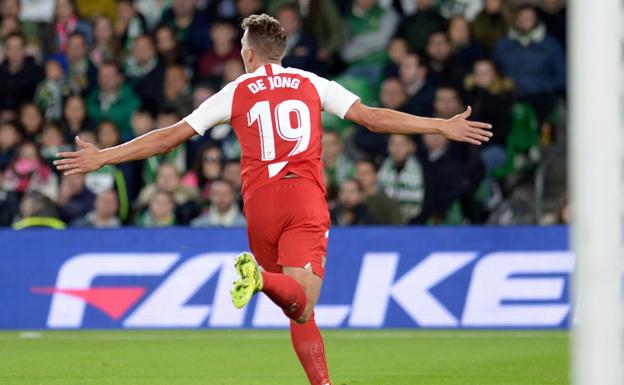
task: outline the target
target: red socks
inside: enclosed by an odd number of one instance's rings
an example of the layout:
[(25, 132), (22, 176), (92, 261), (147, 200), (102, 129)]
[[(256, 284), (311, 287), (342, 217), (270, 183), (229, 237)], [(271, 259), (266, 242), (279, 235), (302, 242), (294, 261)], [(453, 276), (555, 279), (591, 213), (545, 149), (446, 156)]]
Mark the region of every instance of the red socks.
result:
[(329, 380), (323, 340), (312, 314), (309, 320), (301, 325), (295, 322), (304, 312), (307, 302), (307, 298), (302, 286), (293, 278), (285, 274), (262, 272), (263, 282), (263, 292), (291, 319), (290, 330), (291, 338), (294, 349), (309, 380), (311, 385), (332, 385)]
[(291, 321), (290, 328), (291, 340), (296, 353), (306, 373), (311, 385), (331, 385), (329, 379), (327, 366), (326, 362), (324, 345), (322, 337), (314, 319), (314, 313), (307, 322), (301, 324)]
[(262, 291), (278, 306), (282, 309), (286, 316), (293, 320), (298, 319), (304, 311), (307, 303), (307, 298), (301, 285), (294, 279), (288, 275), (276, 273), (262, 272), (263, 283), (263, 287)]

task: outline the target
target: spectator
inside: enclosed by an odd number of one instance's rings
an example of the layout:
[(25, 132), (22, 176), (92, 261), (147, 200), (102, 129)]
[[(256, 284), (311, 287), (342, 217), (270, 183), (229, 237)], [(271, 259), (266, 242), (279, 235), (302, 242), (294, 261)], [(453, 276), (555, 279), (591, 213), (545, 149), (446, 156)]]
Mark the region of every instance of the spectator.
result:
[(396, 35), (405, 39), (409, 42), (411, 51), (420, 53), (424, 52), (429, 36), (432, 32), (443, 30), (447, 21), (443, 18), (433, 4), (433, 0), (415, 0), (417, 5), (417, 12), (403, 20), (399, 26)]
[(237, 22), (238, 12), (236, 4), (236, 0), (221, 0), (219, 1), (210, 1), (205, 4), (203, 11), (205, 15), (211, 16), (219, 20), (226, 20), (235, 23)]
[(11, 18), (18, 18), (20, 11), (20, 4), (19, 0), (4, 0), (0, 5), (0, 19)]
[[(19, 213), (19, 198), (18, 194), (14, 191), (10, 191), (5, 188), (3, 184), (3, 175), (0, 171), (0, 227), (10, 226)], [(0, 141), (1, 139), (1, 130), (0, 132)]]
[(184, 60), (175, 36), (174, 30), (170, 26), (164, 25), (160, 25), (156, 30), (154, 34), (155, 36), (156, 48), (160, 62), (167, 66), (180, 63)]
[(130, 123), (132, 112), (140, 106), (140, 100), (128, 85), (123, 83), (123, 76), (118, 66), (113, 63), (108, 62), (101, 65), (98, 75), (98, 87), (89, 94), (86, 101), (87, 109), (90, 116), (96, 124), (103, 120), (110, 120), (116, 124), (120, 130), (122, 139), (132, 139), (132, 132)]
[(171, 65), (165, 69), (165, 77), (160, 109), (164, 109), (168, 107), (174, 108), (179, 116), (186, 116), (192, 112), (192, 89), (189, 82), (189, 78), (184, 68), (180, 65)]
[(236, 202), (236, 192), (234, 186), (230, 183), (222, 179), (218, 179), (211, 183), (210, 190), (210, 200), (211, 204), (209, 209), (200, 216), (191, 221), (191, 227), (242, 227), (246, 226), (246, 222), (240, 210), (239, 206)]
[(198, 209), (197, 205), (199, 194), (196, 188), (190, 187), (181, 183), (181, 176), (179, 171), (174, 165), (165, 163), (159, 167), (157, 176), (156, 183), (145, 186), (138, 196), (137, 204), (141, 207), (145, 207), (158, 192), (163, 192), (171, 196), (175, 203), (175, 212), (177, 213), (178, 223), (184, 224), (188, 224), (193, 217), (197, 214)]
[[(140, 177), (142, 174), (145, 167), (145, 161), (138, 161), (125, 165), (129, 168), (122, 170), (126, 176), (126, 180), (128, 183), (128, 193), (131, 200), (135, 199), (139, 191), (143, 188), (145, 181)], [(139, 108), (133, 112), (131, 120), (132, 131), (135, 137), (142, 135), (157, 128), (155, 119), (151, 112), (145, 108)], [(139, 41), (135, 41), (135, 45)], [(119, 166), (124, 166), (123, 164)]]
[[(451, 146), (450, 152), (458, 158), (463, 166), (463, 180), (462, 187), (461, 204), (464, 217), (471, 223), (481, 223), (484, 219), (485, 214), (481, 206), (475, 196), (483, 178), (484, 169), (480, 159), (480, 148), (463, 143), (454, 142)], [(434, 117), (444, 119), (448, 119), (464, 111), (464, 106), (457, 89), (451, 86), (442, 86), (437, 89), (434, 104)]]
[(372, 85), (377, 85), (386, 57), (386, 48), (398, 23), (398, 16), (393, 9), (385, 9), (378, 5), (376, 0), (355, 0), (351, 9), (345, 20), (345, 24), (347, 40), (342, 49), (341, 55), (344, 61), (350, 66), (349, 75), (362, 77), (370, 81)]
[(279, 9), (276, 16), (285, 31), (287, 36), (286, 47), (286, 54), (282, 61), (283, 67), (291, 67), (298, 68), (309, 71), (315, 71), (317, 67), (316, 58), (317, 60), (317, 46), (314, 37), (303, 31), (303, 22), (296, 5), (285, 5)]
[[(77, 135), (79, 137), (84, 141), (88, 143), (92, 143), (96, 144), (97, 143), (96, 136), (94, 131), (89, 129), (85, 129), (78, 132)], [(75, 137), (71, 140), (75, 142)]]
[[(139, 187), (134, 185), (135, 166), (131, 163), (125, 163), (117, 165), (107, 165), (86, 175), (86, 186), (96, 195), (104, 191), (112, 189), (116, 189), (119, 199), (119, 216), (122, 221), (127, 220), (129, 213), (129, 202), (135, 198)], [(96, 143), (99, 148), (108, 148), (119, 144), (121, 140), (118, 127), (112, 121), (102, 121), (98, 126), (96, 130)]]
[(364, 202), (364, 196), (361, 185), (355, 179), (347, 179), (341, 183), (339, 191), (336, 205), (331, 209), (330, 214), (332, 224), (341, 226), (362, 225), (376, 224), (376, 219), (370, 215)]
[(166, 192), (158, 191), (150, 198), (148, 209), (141, 216), (137, 222), (137, 225), (143, 227), (169, 227), (175, 225), (176, 221), (174, 213), (175, 205), (172, 196)]
[(18, 34), (22, 33), (22, 24), (19, 19), (20, 9), (20, 0), (5, 0), (0, 3), (0, 62), (4, 61), (4, 47), (7, 37), (13, 34)]
[(38, 107), (44, 111), (44, 115), (47, 120), (60, 120), (63, 113), (63, 99), (70, 94), (69, 85), (64, 76), (62, 66), (56, 59), (50, 59), (45, 66), (45, 79), (38, 85), (35, 93), (34, 100)]
[(142, 35), (135, 38), (132, 50), (132, 54), (128, 56), (126, 62), (125, 73), (136, 94), (141, 98), (144, 107), (148, 109), (152, 114), (156, 114), (158, 110), (163, 91), (164, 75), (165, 71), (163, 66), (157, 56), (152, 38), (148, 35)]
[(465, 79), (465, 88), (467, 92), (467, 100), (474, 110), (471, 119), (482, 121), (486, 121), (492, 124), (492, 131), (494, 135), (489, 142), (485, 143), (480, 152), (481, 160), (485, 167), (486, 177), (489, 177), (494, 169), (505, 164), (507, 158), (506, 149), (506, 140), (511, 127), (511, 112), (513, 85), (511, 79), (502, 77), (497, 73), (493, 63), (489, 60), (485, 59), (476, 62), (472, 74)]
[(200, 83), (195, 86), (193, 93), (193, 109), (197, 108), (206, 100), (217, 92), (216, 88), (208, 84), (204, 83)]
[(220, 78), (224, 70), (225, 63), (229, 60), (240, 60), (240, 44), (237, 43), (238, 36), (238, 32), (232, 24), (224, 20), (220, 20), (213, 23), (210, 29), (210, 38), (212, 42), (212, 47), (199, 58), (197, 68), (197, 78), (204, 80), (209, 80), (213, 81)]
[(4, 185), (7, 190), (21, 194), (32, 191), (36, 191), (54, 200), (58, 197), (58, 181), (56, 176), (46, 164), (41, 157), (35, 145), (31, 142), (23, 142), (19, 147), (16, 155), (10, 165), (4, 172)]
[(187, 172), (183, 179), (184, 185), (199, 189), (202, 200), (209, 201), (210, 189), (211, 183), (221, 177), (223, 166), (223, 156), (221, 148), (215, 144), (211, 143), (206, 143), (197, 153), (192, 169)]
[(452, 54), (463, 68), (471, 68), (475, 61), (483, 57), (483, 53), (480, 47), (471, 40), (469, 23), (461, 16), (455, 16), (449, 21), (448, 36), (451, 46)]
[(43, 71), (35, 62), (32, 57), (27, 57), (25, 51), (25, 41), (23, 36), (19, 34), (11, 34), (5, 40), (5, 59), (0, 65), (0, 110), (11, 110), (16, 111), (21, 104), (32, 101), (38, 83), (43, 79)]
[[(186, 148), (184, 143), (167, 153), (152, 157), (144, 161), (142, 174), (144, 183), (150, 184), (155, 182), (157, 173), (160, 166), (165, 163), (173, 164), (181, 172), (186, 172)], [(169, 108), (161, 111), (160, 112), (157, 117), (156, 127), (168, 127), (173, 125), (180, 121), (180, 116), (174, 109)]]
[(330, 184), (336, 186), (340, 186), (344, 180), (350, 177), (353, 172), (353, 163), (344, 153), (342, 140), (337, 132), (333, 131), (324, 131), (322, 138), (322, 159), (324, 167), (327, 171), (330, 178)]
[(155, 123), (153, 116), (149, 110), (144, 108), (139, 108), (133, 112), (131, 120), (132, 131), (134, 136), (137, 137), (142, 135), (156, 128)]
[(516, 94), (520, 100), (525, 101), (532, 105), (536, 112), (541, 123), (553, 109), (557, 94), (563, 91), (565, 87), (565, 60), (563, 50), (560, 44), (546, 32), (546, 26), (539, 21), (537, 10), (531, 6), (522, 6), (517, 9), (514, 20), (514, 24), (507, 35), (498, 42), (494, 55), (495, 61), (504, 74), (510, 77), (515, 83)]
[(241, 20), (250, 15), (255, 14), (259, 14), (264, 13), (263, 4), (262, 0), (236, 0), (236, 7), (238, 14), (238, 19)]
[(466, 74), (466, 70), (453, 54), (448, 36), (444, 32), (440, 31), (432, 33), (429, 37), (427, 44), (426, 51), (428, 59), (430, 74), (434, 82), (439, 83), (444, 82), (452, 84), (456, 87), (460, 87)]
[(96, 129), (96, 134), (97, 146), (102, 149), (109, 148), (117, 145), (121, 143), (121, 139), (119, 130), (115, 123), (111, 121), (105, 120), (99, 123)]
[(112, 20), (108, 17), (104, 15), (98, 15), (93, 20), (94, 45), (89, 56), (92, 63), (98, 68), (102, 63), (114, 60), (119, 50), (119, 42), (116, 38)]
[(31, 102), (27, 102), (21, 105), (19, 112), (20, 125), (25, 139), (35, 142), (38, 142), (44, 121), (41, 110), (37, 106), (37, 105)]
[(12, 160), (17, 152), (17, 150), (22, 139), (22, 135), (15, 123), (8, 121), (0, 122), (0, 174), (10, 165)]
[(389, 61), (385, 66), (383, 74), (385, 78), (392, 77), (399, 77), (399, 67), (404, 60), (409, 54), (409, 49), (408, 42), (403, 38), (397, 37), (393, 37), (390, 41), (388, 45), (387, 53)]
[(209, 25), (202, 15), (196, 8), (197, 0), (172, 0), (171, 7), (162, 15), (162, 23), (171, 27), (174, 32), (175, 39), (180, 43), (181, 53), (184, 56), (188, 56), (193, 63), (203, 53), (210, 47), (210, 41), (205, 37), (209, 36)]
[(46, 164), (55, 172), (57, 172), (52, 163), (56, 158), (57, 160), (56, 154), (60, 152), (71, 151), (72, 147), (65, 142), (65, 137), (64, 133), (58, 124), (51, 122), (46, 122), (41, 134), (41, 141), (40, 153)]
[(19, 208), (20, 214), (18, 220), (12, 224), (13, 229), (17, 230), (21, 230), (29, 228), (40, 228), (63, 229), (66, 227), (65, 223), (59, 219), (59, 214), (52, 200), (47, 196), (37, 191), (28, 191), (22, 198)]
[(85, 185), (85, 174), (76, 174), (68, 176), (63, 176), (60, 185), (58, 198), (56, 202), (59, 208), (61, 217), (67, 224), (85, 215), (94, 208), (95, 194), (88, 189)]
[[(87, 185), (94, 193), (98, 194), (103, 191), (111, 189), (115, 186), (117, 177), (114, 172), (118, 168), (125, 168), (129, 166), (128, 164), (122, 164), (117, 166), (108, 165), (103, 167), (98, 170), (92, 172), (87, 175)], [(121, 143), (121, 137), (119, 131), (119, 129), (115, 123), (109, 120), (105, 120), (99, 123), (95, 132), (95, 136), (97, 147), (102, 149), (115, 146)], [(132, 178), (124, 178), (128, 180)]]
[(379, 183), (388, 196), (399, 202), (400, 206), (403, 223), (409, 222), (420, 214), (424, 202), (425, 194), (425, 186), (423, 170), (421, 164), (415, 156), (416, 149), (416, 145), (410, 136), (394, 134), (390, 136), (388, 147), (389, 156), (383, 163), (379, 171)]
[(112, 190), (107, 190), (98, 194), (95, 200), (94, 206), (94, 210), (89, 212), (83, 217), (76, 220), (71, 223), (71, 226), (76, 227), (105, 228), (116, 228), (121, 226), (121, 222), (117, 216), (118, 206), (117, 193)]
[(541, 18), (544, 22), (548, 33), (556, 39), (561, 44), (564, 49), (566, 48), (566, 25), (567, 15), (565, 2), (561, 0), (545, 0), (542, 2), (541, 13)]
[(363, 159), (356, 162), (356, 173), (355, 178), (362, 188), (362, 192), (364, 196), (367, 211), (372, 217), (376, 218), (378, 224), (393, 225), (398, 225), (402, 223), (402, 219), (400, 209), (398, 202), (389, 197), (383, 189), (379, 188), (378, 179), (378, 171), (377, 166), (372, 160)]
[[(355, 130), (353, 136), (354, 143), (358, 150), (364, 154), (374, 159), (383, 160), (387, 154), (388, 134), (370, 132), (367, 128), (358, 126)], [(381, 83), (380, 97), (381, 107), (401, 111), (406, 111), (407, 96), (400, 81), (396, 78), (388, 78)]]
[(86, 106), (83, 98), (78, 95), (71, 95), (66, 100), (63, 109), (63, 117), (61, 121), (61, 126), (68, 136), (68, 141), (72, 141), (77, 134), (82, 131), (91, 131), (91, 125), (87, 115)]
[[(317, 60), (335, 67), (336, 58), (343, 45), (344, 39), (343, 21), (335, 2), (332, 0), (299, 0), (293, 3), (298, 4), (298, 9), (303, 21), (303, 30), (316, 38), (318, 50), (317, 51)], [(285, 5), (292, 4), (293, 0), (270, 0), (268, 7), (271, 14), (276, 14), (279, 9)]]
[(431, 79), (428, 75), (428, 70), (420, 55), (413, 53), (407, 55), (401, 63), (399, 69), (400, 80), (408, 97), (404, 111), (421, 116), (431, 116), (433, 109), (433, 101), (436, 87)]
[(65, 60), (67, 68), (67, 79), (73, 93), (87, 95), (96, 85), (98, 74), (97, 67), (88, 59), (88, 45), (85, 36), (79, 33), (74, 33), (68, 37), (67, 49), (65, 56), (61, 56)]
[(395, 110), (404, 111), (406, 107), (406, 103), (408, 102), (408, 96), (401, 82), (398, 78), (387, 78), (382, 85), (379, 98), (382, 108), (387, 108)]
[(21, 25), (19, 19), (16, 17), (8, 17), (6, 18), (0, 18), (0, 62), (4, 61), (5, 55), (5, 43), (8, 36), (21, 33)]
[(147, 33), (148, 30), (146, 21), (142, 14), (137, 11), (132, 0), (117, 0), (117, 20), (114, 29), (115, 34), (123, 49), (127, 51), (132, 50), (136, 38)]
[(242, 61), (238, 59), (230, 59), (225, 63), (222, 80), (222, 84), (223, 86), (238, 79), (241, 76), (245, 74), (245, 70)]
[(428, 223), (441, 224), (446, 222), (448, 212), (452, 204), (461, 198), (463, 186), (463, 166), (461, 160), (451, 152), (448, 139), (442, 135), (434, 134), (423, 136), (423, 141), (427, 154), (426, 161), (424, 162), (425, 180), (425, 201), (422, 213), (414, 221), (417, 223)]
[(471, 28), (472, 36), (475, 42), (481, 46), (485, 50), (485, 54), (489, 56), (492, 54), (499, 39), (504, 36), (508, 28), (508, 19), (506, 13), (503, 8), (503, 0), (484, 0), (484, 8), (472, 23)]
[(229, 159), (224, 163), (223, 169), (222, 178), (232, 184), (235, 189), (235, 191), (240, 192), (242, 187), (241, 170), (240, 159)]
[(77, 33), (83, 34), (89, 46), (92, 40), (92, 31), (89, 23), (79, 18), (76, 12), (75, 4), (73, 0), (57, 0), (54, 15), (54, 22), (49, 25), (49, 30), (47, 34), (50, 40), (48, 42), (48, 51), (54, 53), (64, 53), (68, 50), (69, 39), (70, 35)]

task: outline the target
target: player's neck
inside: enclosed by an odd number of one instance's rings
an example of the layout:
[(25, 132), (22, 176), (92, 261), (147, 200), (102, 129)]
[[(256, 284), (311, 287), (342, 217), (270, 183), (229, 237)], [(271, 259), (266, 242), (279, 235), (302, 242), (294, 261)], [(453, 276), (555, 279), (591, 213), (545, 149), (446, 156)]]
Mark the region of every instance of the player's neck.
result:
[(256, 71), (257, 69), (262, 67), (266, 65), (267, 64), (273, 64), (281, 66), (281, 61), (263, 61), (255, 63), (251, 64), (251, 63), (247, 66), (248, 73), (252, 73)]

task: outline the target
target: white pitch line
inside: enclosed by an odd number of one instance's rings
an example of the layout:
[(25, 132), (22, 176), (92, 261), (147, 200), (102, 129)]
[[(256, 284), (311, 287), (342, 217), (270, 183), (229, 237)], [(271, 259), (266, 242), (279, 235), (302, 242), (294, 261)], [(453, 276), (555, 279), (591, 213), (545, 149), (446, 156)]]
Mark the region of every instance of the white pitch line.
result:
[[(31, 339), (37, 338), (49, 340), (69, 341), (76, 340), (145, 341), (158, 340), (188, 341), (233, 340), (288, 340), (288, 334), (286, 330), (280, 333), (274, 331), (260, 332), (239, 332), (215, 333), (211, 330), (190, 334), (183, 332), (178, 334), (165, 331), (159, 331), (152, 333), (146, 333), (130, 331), (117, 331), (110, 333), (98, 334), (100, 333), (85, 330), (84, 333), (80, 331), (73, 331), (68, 334), (59, 331), (25, 332), (14, 333), (0, 332), (0, 340)], [(346, 340), (369, 339), (381, 340), (386, 339), (392, 340), (401, 339), (427, 340), (436, 339), (541, 339), (545, 338), (564, 339), (568, 338), (568, 334), (564, 331), (551, 333), (542, 331), (446, 331), (419, 332), (393, 331), (346, 331), (339, 333), (330, 331), (324, 334), (326, 340)]]
[(43, 337), (42, 332), (28, 331), (24, 332), (22, 332), (18, 333), (18, 338), (23, 339), (37, 339)]

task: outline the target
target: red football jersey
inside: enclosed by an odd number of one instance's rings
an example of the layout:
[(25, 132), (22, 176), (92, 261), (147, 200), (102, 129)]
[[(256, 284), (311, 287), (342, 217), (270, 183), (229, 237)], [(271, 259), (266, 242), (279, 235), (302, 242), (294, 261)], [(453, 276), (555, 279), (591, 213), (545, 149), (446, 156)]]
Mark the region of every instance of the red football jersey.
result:
[(338, 84), (308, 72), (292, 68), (286, 68), (273, 64), (268, 64), (259, 68), (255, 72), (244, 75), (227, 85), (219, 92), (204, 102), (184, 120), (189, 124), (201, 135), (214, 126), (223, 123), (231, 124), (241, 145), (242, 154), (241, 161), (242, 193), (246, 201), (257, 189), (281, 178), (289, 172), (315, 181), (321, 189), (325, 190), (322, 175), (321, 148), (322, 127), (321, 122), (321, 111), (327, 111), (342, 118), (358, 97)]

